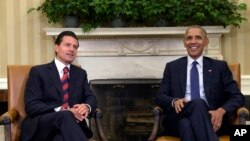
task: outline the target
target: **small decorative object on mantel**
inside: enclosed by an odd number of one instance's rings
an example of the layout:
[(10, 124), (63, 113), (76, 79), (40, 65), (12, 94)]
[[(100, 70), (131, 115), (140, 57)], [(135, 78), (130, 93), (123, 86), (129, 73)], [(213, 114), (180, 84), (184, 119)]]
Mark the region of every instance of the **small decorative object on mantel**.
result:
[(79, 22), (79, 17), (75, 15), (65, 15), (64, 18), (64, 22), (63, 20), (64, 26), (64, 27), (68, 28), (73, 27), (71, 28), (75, 28), (79, 27), (80, 21)]
[(36, 8), (31, 8), (28, 12), (35, 10), (40, 11), (47, 16), (49, 22), (56, 23), (61, 22), (65, 15), (74, 14), (79, 16), (81, 22), (80, 25), (84, 32), (88, 32), (92, 29), (98, 27), (114, 27), (114, 19), (119, 17), (123, 27), (145, 27), (164, 26), (168, 27), (179, 26), (187, 26), (195, 24), (203, 26), (216, 26), (221, 25), (225, 27), (231, 25), (236, 27), (240, 27), (240, 23), (246, 20), (246, 18), (242, 16), (242, 12), (246, 10), (248, 6), (244, 3), (241, 3), (235, 0), (174, 0), (170, 1), (164, 0), (160, 0), (156, 2), (155, 0), (45, 0), (41, 5)]
[[(85, 16), (89, 14), (88, 5), (88, 0), (44, 0), (39, 6), (31, 8), (26, 12), (29, 13), (35, 10), (40, 12), (48, 18), (48, 22), (51, 23), (61, 23), (66, 27), (79, 27), (80, 24)], [(77, 19), (74, 18), (76, 17)]]

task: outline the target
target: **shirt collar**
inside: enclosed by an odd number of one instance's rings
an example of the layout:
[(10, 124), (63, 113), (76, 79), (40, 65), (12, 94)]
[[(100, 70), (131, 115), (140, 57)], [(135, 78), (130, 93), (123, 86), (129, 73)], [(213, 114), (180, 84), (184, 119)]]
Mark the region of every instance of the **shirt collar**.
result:
[[(57, 68), (58, 72), (63, 72), (63, 70), (65, 66), (65, 65), (56, 58), (55, 59), (55, 64)], [(66, 65), (66, 68), (67, 66), (70, 71), (70, 64)]]
[(192, 66), (193, 61), (197, 61), (200, 66), (203, 67), (203, 56), (201, 56), (197, 59), (195, 60), (189, 56), (188, 57), (188, 66)]

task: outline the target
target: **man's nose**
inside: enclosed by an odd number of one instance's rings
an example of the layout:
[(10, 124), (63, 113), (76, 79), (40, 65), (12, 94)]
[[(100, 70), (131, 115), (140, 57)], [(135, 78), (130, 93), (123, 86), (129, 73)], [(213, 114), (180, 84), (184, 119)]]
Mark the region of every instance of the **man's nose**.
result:
[(197, 41), (197, 39), (195, 38), (193, 38), (189, 41), (192, 43), (196, 43)]
[(70, 49), (71, 51), (75, 51), (76, 49), (73, 44), (72, 46), (71, 44)]

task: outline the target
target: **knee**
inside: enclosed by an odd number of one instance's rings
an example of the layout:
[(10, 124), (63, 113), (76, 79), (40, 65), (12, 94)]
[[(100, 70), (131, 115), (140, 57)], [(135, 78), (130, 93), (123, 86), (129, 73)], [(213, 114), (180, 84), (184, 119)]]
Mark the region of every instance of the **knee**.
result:
[(208, 106), (206, 102), (202, 99), (195, 99), (197, 100), (192, 100), (191, 103), (191, 108), (193, 112), (199, 112), (204, 111), (202, 112), (208, 111)]
[(72, 112), (67, 110), (63, 111), (57, 112), (55, 117), (54, 124), (57, 128), (66, 127), (69, 125), (71, 125), (77, 123), (75, 118)]
[(63, 121), (71, 119), (74, 119), (74, 117), (73, 113), (67, 110), (63, 111), (58, 112), (59, 118)]
[(188, 128), (191, 126), (190, 120), (187, 118), (183, 118), (181, 119), (180, 119), (178, 124), (179, 128), (179, 129)]

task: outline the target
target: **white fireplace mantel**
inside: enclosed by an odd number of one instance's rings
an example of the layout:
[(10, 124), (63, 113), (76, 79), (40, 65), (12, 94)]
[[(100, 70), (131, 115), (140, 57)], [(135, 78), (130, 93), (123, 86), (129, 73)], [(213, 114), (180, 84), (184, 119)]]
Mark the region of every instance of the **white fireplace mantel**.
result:
[[(46, 35), (54, 38), (63, 31), (68, 30), (72, 31), (79, 37), (79, 44), (78, 55), (76, 62), (84, 68), (88, 73), (90, 80), (95, 79), (140, 78), (161, 78), (166, 63), (183, 56), (187, 55), (186, 49), (183, 46), (183, 36), (187, 27), (144, 27), (140, 28), (97, 28), (90, 32), (84, 33), (81, 28), (44, 28)], [(203, 28), (207, 31), (210, 42), (205, 51), (204, 52), (205, 55), (218, 59), (223, 59), (221, 52), (221, 38), (223, 34), (230, 33), (230, 28), (225, 28), (221, 26), (207, 26)]]
[[(182, 42), (184, 33), (187, 27), (143, 27), (141, 28), (97, 28), (90, 32), (84, 33), (81, 28), (44, 28), (47, 36), (51, 36), (55, 37), (61, 32), (65, 30), (71, 30), (77, 35), (80, 40), (80, 46), (78, 56), (136, 56), (174, 56), (178, 57), (186, 55), (186, 51), (184, 47)], [(221, 52), (221, 38), (223, 34), (230, 33), (230, 27), (226, 28), (219, 26), (204, 26), (207, 32), (210, 43), (203, 54), (218, 59), (223, 59)]]

